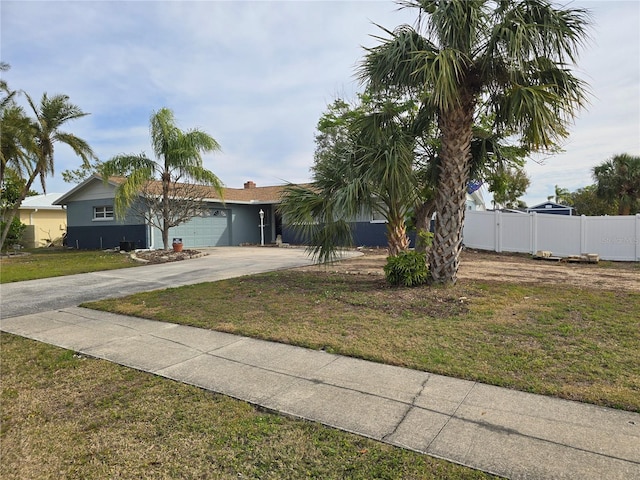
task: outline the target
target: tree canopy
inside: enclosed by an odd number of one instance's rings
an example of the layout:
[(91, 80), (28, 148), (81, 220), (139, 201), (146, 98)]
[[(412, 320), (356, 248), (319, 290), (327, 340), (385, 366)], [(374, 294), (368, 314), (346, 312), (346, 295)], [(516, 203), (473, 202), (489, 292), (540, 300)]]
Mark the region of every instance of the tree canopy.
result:
[(501, 133), (507, 130), (517, 135), (523, 147), (529, 150), (551, 149), (568, 134), (568, 124), (585, 101), (585, 84), (568, 69), (576, 61), (578, 51), (587, 37), (589, 14), (585, 9), (556, 8), (545, 0), (470, 1), (466, 0), (406, 0), (399, 2), (402, 7), (419, 9), (418, 18), (414, 26), (403, 25), (392, 31), (385, 29), (379, 45), (369, 49), (359, 68), (359, 77), (372, 89), (401, 88), (420, 103), (420, 110), (437, 124), (441, 141), (438, 185), (436, 193), (436, 218), (434, 244), (430, 256), (431, 274), (435, 282), (452, 283), (456, 281), (462, 243), (466, 190), (472, 164), (471, 148), (474, 118), (485, 115), (494, 119), (492, 130)]
[(614, 156), (610, 159), (593, 168), (593, 176), (596, 183), (596, 193), (599, 198), (607, 201), (618, 203), (618, 215), (627, 215), (640, 213), (640, 156), (634, 156), (627, 154), (619, 154)]

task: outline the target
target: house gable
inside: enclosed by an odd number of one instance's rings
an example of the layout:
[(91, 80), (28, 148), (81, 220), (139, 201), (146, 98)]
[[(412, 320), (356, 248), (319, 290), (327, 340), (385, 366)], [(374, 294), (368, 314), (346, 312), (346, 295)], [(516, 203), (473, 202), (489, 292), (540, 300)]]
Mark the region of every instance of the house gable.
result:
[(572, 215), (574, 208), (566, 205), (562, 205), (551, 201), (547, 201), (540, 204), (534, 206), (527, 209), (527, 213), (532, 213), (530, 212), (545, 214), (549, 214)]
[(92, 176), (84, 182), (78, 185), (55, 201), (53, 205), (66, 205), (71, 202), (76, 201), (82, 201), (104, 199), (112, 199), (115, 197), (115, 193), (118, 183), (114, 181), (110, 181), (106, 184), (99, 176)]

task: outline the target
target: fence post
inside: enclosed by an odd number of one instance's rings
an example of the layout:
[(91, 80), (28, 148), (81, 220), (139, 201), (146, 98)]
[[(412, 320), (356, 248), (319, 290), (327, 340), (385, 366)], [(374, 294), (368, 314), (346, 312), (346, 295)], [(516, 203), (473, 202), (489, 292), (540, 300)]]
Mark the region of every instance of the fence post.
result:
[(639, 213), (635, 215), (635, 259), (636, 261), (640, 261), (640, 213)]
[(580, 220), (580, 253), (585, 254), (589, 253), (588, 249), (587, 228), (587, 218), (585, 215), (581, 215)]
[(502, 252), (502, 225), (501, 227), (502, 220), (501, 215), (501, 211), (495, 209), (494, 214), (494, 220), (495, 218), (494, 227), (495, 231), (494, 250), (499, 253)]
[(529, 245), (530, 254), (534, 255), (537, 251), (537, 212), (529, 212), (529, 234), (530, 238)]

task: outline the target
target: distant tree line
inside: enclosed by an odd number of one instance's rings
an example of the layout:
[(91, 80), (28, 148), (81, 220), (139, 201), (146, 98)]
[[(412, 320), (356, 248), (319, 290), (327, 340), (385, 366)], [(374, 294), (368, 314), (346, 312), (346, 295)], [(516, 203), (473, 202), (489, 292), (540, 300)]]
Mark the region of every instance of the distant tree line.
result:
[(555, 193), (550, 199), (555, 198), (556, 203), (574, 207), (576, 214), (589, 216), (608, 215), (631, 215), (640, 213), (640, 156), (633, 156), (625, 153), (616, 155), (593, 168), (592, 173), (595, 183), (571, 192), (567, 189), (556, 186)]

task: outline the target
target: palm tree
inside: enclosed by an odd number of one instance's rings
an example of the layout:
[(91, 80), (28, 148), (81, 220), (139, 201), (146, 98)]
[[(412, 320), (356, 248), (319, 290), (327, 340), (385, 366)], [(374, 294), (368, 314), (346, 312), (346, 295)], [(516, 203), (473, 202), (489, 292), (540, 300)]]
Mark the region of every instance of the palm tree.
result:
[(362, 104), (353, 109), (341, 100), (336, 101), (319, 121), (320, 134), (316, 138), (318, 146), (313, 172), (313, 182), (309, 185), (289, 185), (285, 190), (279, 209), (292, 227), (301, 232), (311, 245), (310, 251), (323, 261), (333, 260), (337, 246), (353, 243), (349, 221), (354, 221), (359, 215), (375, 214), (386, 220), (388, 249), (391, 256), (408, 249), (409, 241), (406, 231), (406, 221), (417, 201), (415, 158), (415, 139), (410, 131), (413, 102), (397, 103), (388, 99), (373, 99), (366, 94), (360, 96)]
[[(17, 92), (10, 89), (7, 83), (4, 79), (0, 78), (0, 91), (5, 95), (0, 98), (0, 109), (2, 109), (11, 103), (13, 99)], [(4, 62), (0, 62), (0, 72), (4, 72), (10, 70), (10, 65)]]
[(150, 123), (151, 145), (157, 161), (149, 158), (143, 153), (139, 155), (119, 155), (102, 164), (99, 169), (106, 183), (112, 175), (126, 177), (116, 190), (115, 211), (117, 216), (123, 217), (129, 209), (153, 183), (159, 180), (161, 185), (159, 194), (153, 191), (151, 196), (147, 196), (147, 208), (153, 197), (159, 197), (156, 211), (151, 213), (151, 217), (158, 217), (159, 221), (158, 227), (162, 233), (164, 248), (169, 249), (169, 229), (189, 219), (181, 213), (175, 217), (174, 213), (183, 201), (180, 191), (186, 191), (188, 183), (178, 183), (182, 180), (186, 182), (190, 181), (213, 187), (222, 199), (222, 183), (216, 175), (203, 167), (202, 154), (221, 150), (218, 142), (208, 134), (197, 129), (184, 132), (176, 126), (173, 112), (167, 107), (151, 114)]
[(518, 134), (524, 147), (531, 150), (550, 149), (560, 139), (568, 135), (567, 124), (585, 101), (584, 83), (572, 74), (567, 66), (575, 61), (578, 49), (585, 39), (589, 18), (587, 10), (554, 8), (547, 0), (405, 0), (398, 3), (405, 7), (417, 7), (420, 12), (415, 28), (405, 25), (393, 31), (385, 30), (390, 37), (377, 46), (369, 49), (360, 67), (359, 77), (375, 89), (392, 87), (403, 88), (410, 94), (417, 92), (423, 108), (437, 120), (441, 141), (439, 181), (435, 200), (437, 212), (434, 241), (430, 256), (430, 271), (435, 282), (456, 283), (465, 207), (465, 193), (472, 161), (471, 146), (474, 118), (485, 114), (494, 119), (494, 131), (510, 130)]
[(12, 169), (22, 178), (28, 177), (30, 169), (32, 156), (32, 152), (37, 149), (35, 141), (35, 133), (31, 120), (20, 106), (11, 103), (3, 106), (0, 111), (0, 130), (2, 133), (0, 136), (0, 184), (4, 183), (5, 175), (7, 169)]
[(596, 193), (599, 198), (612, 202), (618, 202), (618, 215), (628, 215), (636, 213), (640, 213), (640, 157), (626, 154), (619, 154), (597, 166), (593, 170), (593, 176), (596, 183)]
[(571, 193), (568, 189), (560, 187), (556, 184), (554, 190), (554, 195), (552, 195), (547, 197), (548, 201), (553, 201), (556, 203), (563, 205), (568, 205), (570, 200)]
[[(29, 105), (35, 117), (27, 123), (20, 111), (13, 110), (13, 128), (16, 141), (10, 144), (2, 143), (3, 167), (11, 163), (15, 166), (17, 171), (23, 171), (26, 182), (18, 201), (5, 217), (6, 224), (0, 240), (0, 247), (4, 245), (11, 222), (35, 180), (39, 177), (42, 188), (46, 194), (46, 176), (54, 174), (54, 147), (56, 143), (62, 143), (68, 146), (86, 163), (95, 157), (92, 150), (86, 141), (70, 133), (64, 132), (60, 129), (68, 122), (88, 115), (77, 106), (71, 103), (67, 95), (56, 95), (50, 98), (45, 92), (37, 105), (29, 95), (25, 93)], [(19, 166), (25, 166), (24, 171), (20, 170)], [(3, 122), (7, 119), (3, 116)], [(22, 125), (21, 129), (16, 127)]]

